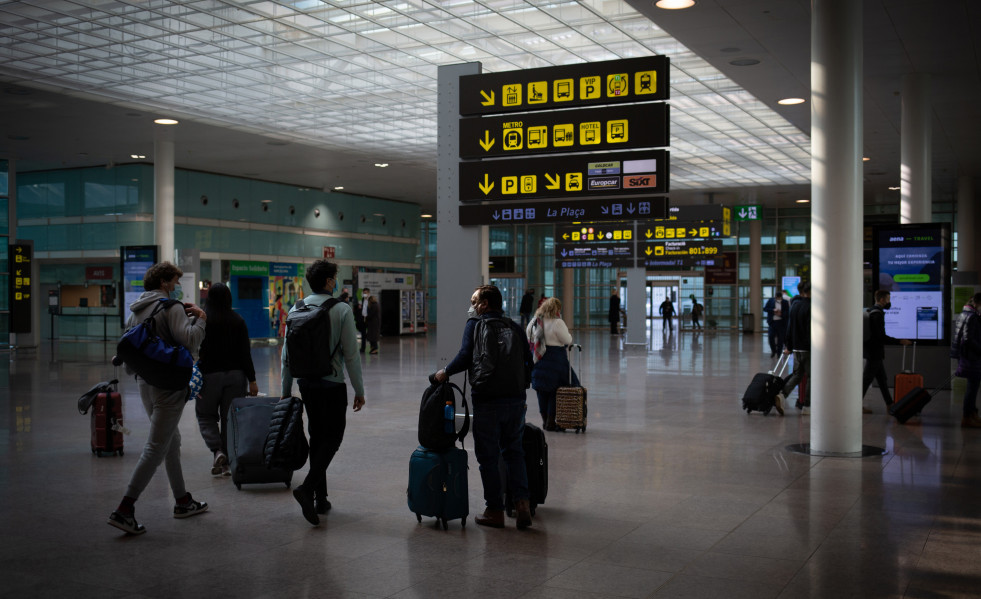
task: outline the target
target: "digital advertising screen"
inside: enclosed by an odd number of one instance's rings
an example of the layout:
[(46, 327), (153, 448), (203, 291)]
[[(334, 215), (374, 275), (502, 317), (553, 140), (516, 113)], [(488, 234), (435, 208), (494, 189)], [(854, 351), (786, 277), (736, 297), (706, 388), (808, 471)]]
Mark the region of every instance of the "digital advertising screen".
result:
[(123, 300), (121, 304), (121, 320), (123, 327), (131, 314), (129, 307), (144, 291), (143, 282), (146, 271), (157, 262), (157, 246), (124, 246), (120, 248), (121, 270), (123, 281)]
[(951, 286), (951, 259), (950, 226), (946, 223), (925, 223), (927, 224), (880, 225), (875, 227), (873, 233), (873, 291), (881, 289), (891, 291), (891, 308), (885, 312), (886, 334), (897, 339), (910, 339), (926, 345), (943, 345), (949, 343), (949, 325)]
[(783, 276), (781, 288), (783, 292), (784, 297), (788, 299), (795, 297), (799, 294), (798, 287), (801, 281), (801, 276)]

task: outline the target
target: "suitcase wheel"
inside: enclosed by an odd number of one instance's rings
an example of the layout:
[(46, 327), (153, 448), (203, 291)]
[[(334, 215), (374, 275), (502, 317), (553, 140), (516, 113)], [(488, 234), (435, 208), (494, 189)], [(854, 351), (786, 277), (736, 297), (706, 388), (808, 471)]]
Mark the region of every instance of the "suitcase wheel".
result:
[(448, 530), (448, 522), (444, 517), (442, 520), (442, 526), (444, 531), (447, 530)]
[(532, 516), (535, 516), (536, 512), (536, 506), (531, 506), (530, 508), (530, 512)]
[(763, 410), (763, 415), (765, 416), (769, 415), (770, 412), (772, 408), (767, 408), (764, 412)]
[(236, 488), (239, 490), (241, 490), (242, 486), (241, 483), (235, 483)]
[(96, 450), (93, 446), (91, 449), (92, 454), (96, 454)]
[(118, 454), (121, 458), (123, 455), (123, 451), (121, 448), (118, 452)]
[(287, 481), (284, 483), (287, 489), (290, 489), (291, 487), (291, 481)]
[(417, 513), (416, 512), (417, 522), (421, 524), (422, 518), (421, 514)]
[(101, 458), (102, 457), (102, 453), (101, 450), (97, 450), (96, 453), (97, 457)]
[(463, 517), (461, 520), (461, 528), (465, 528), (466, 526), (466, 517)]

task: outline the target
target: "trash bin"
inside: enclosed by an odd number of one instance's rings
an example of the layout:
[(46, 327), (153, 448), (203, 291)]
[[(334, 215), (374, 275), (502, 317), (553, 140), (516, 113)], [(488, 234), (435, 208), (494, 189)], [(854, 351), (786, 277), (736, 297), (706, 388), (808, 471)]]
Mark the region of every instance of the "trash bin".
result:
[(755, 328), (755, 315), (752, 313), (742, 313), (742, 333), (753, 333)]

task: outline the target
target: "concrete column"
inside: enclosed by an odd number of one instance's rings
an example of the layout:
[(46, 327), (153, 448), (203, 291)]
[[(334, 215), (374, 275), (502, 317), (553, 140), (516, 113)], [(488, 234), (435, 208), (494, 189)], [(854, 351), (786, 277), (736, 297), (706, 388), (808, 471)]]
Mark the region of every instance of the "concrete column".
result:
[(932, 221), (932, 129), (930, 87), (930, 74), (911, 73), (903, 76), (902, 84), (901, 147), (901, 196), (900, 223), (927, 223)]
[(438, 289), (436, 317), (437, 360), (433, 370), (444, 367), (459, 350), (469, 302), (473, 289), (487, 280), (488, 271), (487, 260), (488, 251), (486, 235), (487, 227), (463, 227), (459, 225), (459, 109), (460, 103), (459, 78), (464, 75), (481, 73), (480, 62), (461, 64), (438, 67), (438, 112), (437, 201), (437, 279)]
[(173, 125), (154, 125), (154, 242), (160, 248), (159, 261), (175, 262), (175, 190), (174, 177), (175, 153)]
[(861, 377), (862, 361), (861, 313), (863, 280), (862, 147), (862, 3), (849, 0), (813, 0), (811, 37), (812, 211), (811, 389), (810, 450), (816, 455), (862, 455)]
[(570, 330), (575, 327), (574, 284), (574, 269), (570, 268), (562, 268), (562, 289), (561, 293), (562, 309), (562, 319)]
[(763, 303), (761, 271), (762, 257), (761, 244), (762, 222), (758, 220), (750, 222), (750, 267), (749, 271), (750, 281), (750, 293), (749, 312), (754, 314), (754, 332), (762, 332), (762, 307)]
[(628, 268), (626, 272), (627, 286), (627, 337), (624, 346), (631, 346), (641, 348), (647, 348), (646, 289), (646, 268)]
[(977, 272), (977, 247), (975, 239), (976, 223), (978, 211), (975, 206), (973, 176), (961, 176), (958, 181), (957, 208), (958, 260), (957, 269), (958, 273), (971, 272)]

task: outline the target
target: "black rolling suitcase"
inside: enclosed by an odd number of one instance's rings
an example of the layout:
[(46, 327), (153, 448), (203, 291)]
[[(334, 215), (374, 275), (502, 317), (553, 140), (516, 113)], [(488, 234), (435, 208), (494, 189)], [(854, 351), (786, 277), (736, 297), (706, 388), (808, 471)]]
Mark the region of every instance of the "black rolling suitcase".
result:
[(264, 397), (244, 397), (233, 400), (229, 410), (227, 443), (229, 463), (233, 482), (239, 490), (242, 484), (271, 483), (281, 482), (290, 488), (294, 470), (282, 468), (268, 468), (265, 462), (264, 451), (274, 408), (278, 402), (278, 398)]
[(776, 395), (781, 392), (785, 384), (785, 380), (782, 376), (788, 361), (783, 353), (772, 371), (756, 374), (747, 388), (742, 399), (742, 407), (748, 413), (759, 411), (767, 416), (774, 406)]
[[(529, 500), (531, 515), (535, 515), (537, 506), (544, 503), (547, 495), (548, 487), (548, 447), (544, 433), (538, 426), (526, 422), (524, 426), (522, 441), (525, 459), (529, 492)], [(510, 516), (514, 513), (514, 503), (510, 488), (506, 491), (505, 502), (506, 512)], [(507, 476), (506, 465), (502, 456), (501, 463), (501, 472), (506, 489), (507, 487)]]
[(930, 402), (937, 393), (953, 379), (953, 375), (932, 392), (928, 391), (924, 388), (919, 386), (914, 388), (907, 393), (898, 401), (889, 407), (889, 414), (894, 417), (901, 423), (905, 423), (914, 416), (920, 413), (925, 406)]

